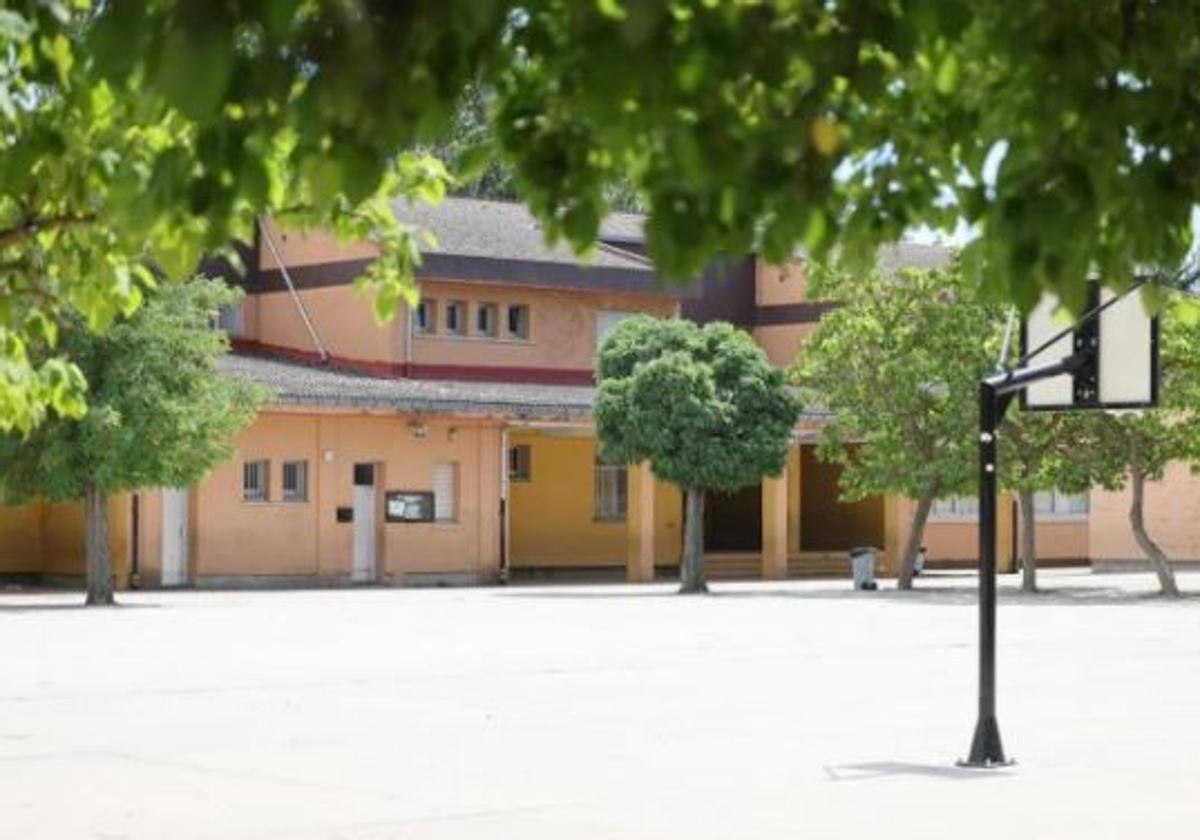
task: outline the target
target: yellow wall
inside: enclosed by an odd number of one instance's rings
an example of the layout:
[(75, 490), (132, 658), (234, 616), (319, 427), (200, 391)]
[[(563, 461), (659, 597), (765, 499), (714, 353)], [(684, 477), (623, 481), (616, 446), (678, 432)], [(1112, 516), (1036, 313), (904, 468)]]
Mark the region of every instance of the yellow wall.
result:
[[(85, 575), (84, 518), (82, 503), (49, 503), (39, 502), (18, 507), (0, 507), (0, 573), (17, 574), (43, 574), (54, 576), (75, 577)], [(109, 498), (108, 519), (110, 560), (119, 585), (127, 583), (129, 559), (129, 494), (117, 494)]]
[[(596, 442), (591, 436), (568, 437), (548, 435), (530, 431), (509, 432), (509, 446), (524, 444), (531, 446), (531, 481), (509, 483), (510, 560), (512, 568), (565, 567), (624, 567), (626, 563), (627, 538), (625, 521), (599, 522), (594, 520), (593, 476)], [(681, 520), (681, 503), (679, 493), (672, 485), (656, 481), (654, 506), (656, 563), (666, 565), (678, 563)]]

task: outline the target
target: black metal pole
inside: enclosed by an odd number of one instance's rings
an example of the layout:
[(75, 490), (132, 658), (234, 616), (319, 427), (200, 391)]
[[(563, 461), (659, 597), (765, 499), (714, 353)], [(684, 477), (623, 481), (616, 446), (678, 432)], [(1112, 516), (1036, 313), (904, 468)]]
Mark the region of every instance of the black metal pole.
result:
[(980, 422), (979, 449), (979, 627), (980, 635), (979, 658), (979, 701), (978, 718), (969, 757), (963, 764), (974, 767), (988, 767), (1006, 764), (996, 714), (996, 564), (997, 434), (1001, 410), (1001, 392), (993, 382), (986, 380), (980, 383), (979, 398)]

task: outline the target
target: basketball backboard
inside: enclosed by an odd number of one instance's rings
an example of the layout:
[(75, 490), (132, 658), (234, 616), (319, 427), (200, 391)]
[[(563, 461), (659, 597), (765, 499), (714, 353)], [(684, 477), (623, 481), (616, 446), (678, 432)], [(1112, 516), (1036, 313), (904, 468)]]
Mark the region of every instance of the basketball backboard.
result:
[(1022, 326), (1022, 356), (1068, 330), (1028, 362), (1035, 365), (1058, 361), (1077, 352), (1090, 354), (1088, 361), (1072, 374), (1064, 374), (1031, 384), (1021, 395), (1022, 407), (1029, 410), (1056, 411), (1089, 409), (1112, 410), (1150, 408), (1158, 403), (1158, 318), (1149, 315), (1137, 290), (1121, 296), (1093, 282), (1086, 311), (1100, 310), (1095, 316), (1078, 322), (1063, 310), (1058, 299), (1047, 293), (1025, 319)]

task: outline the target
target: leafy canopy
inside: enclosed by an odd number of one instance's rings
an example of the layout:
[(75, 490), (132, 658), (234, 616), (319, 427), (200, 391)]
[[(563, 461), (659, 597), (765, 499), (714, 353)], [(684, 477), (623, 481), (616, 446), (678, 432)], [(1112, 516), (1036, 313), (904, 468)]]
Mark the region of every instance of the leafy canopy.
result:
[(700, 326), (685, 320), (661, 320), (641, 315), (622, 322), (607, 339), (600, 355), (596, 422), (603, 458), (621, 463), (648, 461), (655, 476), (683, 488), (710, 489), (728, 492), (756, 483), (765, 475), (777, 475), (785, 464), (788, 440), (800, 408), (781, 371), (773, 368), (748, 334), (724, 322)]
[(1078, 309), (1089, 265), (1108, 278), (1133, 277), (1135, 266), (1174, 267), (1191, 242), (1190, 215), (1200, 189), (1200, 90), (1192, 83), (1200, 57), (1200, 10), (1195, 3), (1115, 0), (899, 0), (883, 3), (812, 0), (442, 0), (401, 4), (377, 0), (13, 0), (0, 13), (0, 425), (30, 428), (51, 404), (61, 411), (81, 410), (79, 377), (58, 358), (31, 364), (31, 346), (53, 341), (53, 323), (64, 309), (76, 309), (98, 326), (135, 307), (153, 268), (184, 277), (202, 253), (249, 234), (255, 213), (274, 213), (285, 225), (325, 225), (346, 236), (376, 238), (382, 255), (365, 280), (386, 315), (411, 291), (420, 237), (391, 219), (390, 196), (437, 197), (447, 178), (439, 164), (402, 151), (444, 140), (462, 89), (475, 82), (496, 93), (490, 128), (522, 195), (552, 237), (564, 237), (581, 253), (593, 246), (614, 185), (629, 182), (648, 210), (647, 248), (657, 267), (668, 276), (691, 278), (713, 256), (757, 250), (779, 263), (801, 242), (818, 256), (837, 243), (847, 255), (865, 256), (914, 225), (971, 224), (981, 237), (967, 249), (962, 270), (1027, 307), (1044, 285)]
[(237, 301), (241, 294), (218, 282), (200, 278), (188, 282), (166, 285), (150, 294), (144, 306), (131, 318), (121, 318), (103, 335), (95, 335), (80, 319), (73, 320), (62, 330), (61, 344), (88, 377), (90, 410), (81, 419), (51, 418), (24, 437), (14, 432), (0, 437), (0, 500), (16, 502), (38, 497), (59, 501), (81, 499), (89, 486), (108, 492), (159, 486), (191, 486), (213, 466), (231, 456), (233, 436), (252, 421), (264, 395), (258, 388), (218, 373), (214, 364), (227, 350), (227, 338), (210, 326), (220, 307)]
[(794, 375), (833, 416), (823, 431), (818, 454), (843, 465), (841, 492), (849, 500), (887, 493), (901, 493), (913, 498), (949, 496), (971, 491), (974, 487), (978, 417), (978, 387), (981, 376), (995, 368), (1003, 323), (996, 305), (985, 300), (957, 262), (947, 269), (927, 271), (904, 270), (895, 276), (827, 270), (813, 272), (810, 294), (838, 302), (838, 307), (824, 317), (801, 351)]

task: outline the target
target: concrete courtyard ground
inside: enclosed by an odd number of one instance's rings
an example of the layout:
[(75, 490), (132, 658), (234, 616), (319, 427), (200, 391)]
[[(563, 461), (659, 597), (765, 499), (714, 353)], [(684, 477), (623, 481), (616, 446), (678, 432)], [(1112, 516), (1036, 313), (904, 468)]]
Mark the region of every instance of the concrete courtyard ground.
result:
[[(1168, 604), (1148, 596), (1150, 577), (1072, 572), (1045, 573), (1046, 594), (1024, 598), (1005, 577), (1000, 616), (1000, 722), (1016, 766), (998, 771), (959, 770), (952, 763), (967, 750), (974, 714), (976, 613), (970, 576), (922, 578), (918, 593), (850, 593), (843, 581), (715, 585), (715, 596), (679, 598), (664, 586), (126, 594), (123, 609), (84, 612), (73, 594), (0, 594), (0, 838), (371, 838), (890, 838), (1195, 838), (1200, 831), (1200, 598)], [(1183, 588), (1200, 592), (1200, 574), (1186, 574)]]

